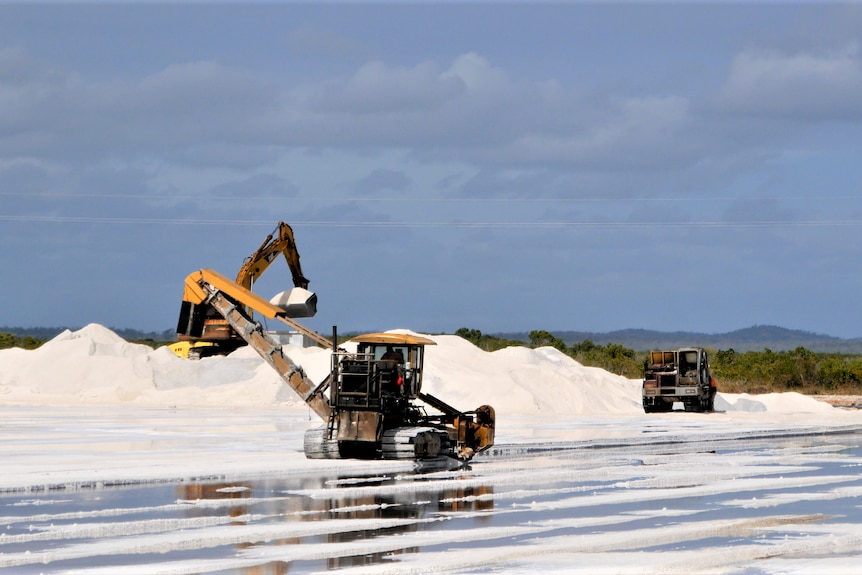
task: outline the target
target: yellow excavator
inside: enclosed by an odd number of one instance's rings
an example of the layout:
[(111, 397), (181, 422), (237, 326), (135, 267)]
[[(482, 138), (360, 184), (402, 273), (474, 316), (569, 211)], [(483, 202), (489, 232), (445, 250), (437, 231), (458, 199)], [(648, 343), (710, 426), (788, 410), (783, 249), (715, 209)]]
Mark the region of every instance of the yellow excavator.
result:
[[(303, 274), (292, 228), (286, 222), (278, 222), (277, 226), (264, 240), (255, 252), (246, 258), (236, 277), (235, 283), (251, 292), (254, 284), (279, 255), (283, 255), (291, 273), (294, 286), (303, 290), (308, 289), (309, 281)], [(178, 335), (178, 341), (170, 347), (178, 356), (193, 359), (214, 355), (225, 355), (246, 344), (222, 316), (210, 306), (205, 306), (194, 311), (203, 317), (203, 326), (199, 336)], [(308, 301), (303, 300), (292, 312), (292, 317), (310, 317), (316, 313), (316, 296)], [(286, 322), (295, 330), (326, 346), (329, 342), (314, 332), (295, 322)], [(294, 305), (289, 301), (283, 300), (279, 303), (283, 306)], [(278, 297), (285, 297), (283, 292)]]
[[(178, 337), (187, 341), (201, 341), (214, 313), (226, 322), (233, 334), (255, 350), (322, 420), (322, 425), (305, 432), (304, 453), (312, 459), (365, 458), (401, 459), (453, 458), (465, 462), (494, 444), (495, 412), (491, 406), (484, 405), (472, 411), (463, 412), (422, 391), (425, 346), (435, 345), (434, 340), (410, 334), (372, 333), (350, 339), (355, 350), (349, 351), (337, 346), (337, 331), (334, 326), (331, 341), (315, 333), (317, 342), (331, 348), (331, 371), (322, 382), (316, 385), (252, 316), (252, 312), (296, 327), (296, 317), (312, 317), (316, 312), (316, 295), (299, 285), (268, 301), (244, 286), (209, 269), (200, 269), (186, 278), (177, 330)], [(426, 413), (426, 404), (438, 413)]]
[(310, 281), (304, 277), (300, 263), (300, 258), (296, 245), (292, 228), (284, 222), (278, 222), (275, 230), (266, 237), (258, 249), (250, 256), (244, 262), (236, 277), (236, 284), (252, 291), (253, 285), (279, 255), (283, 255), (291, 272), (294, 286), (307, 289)]

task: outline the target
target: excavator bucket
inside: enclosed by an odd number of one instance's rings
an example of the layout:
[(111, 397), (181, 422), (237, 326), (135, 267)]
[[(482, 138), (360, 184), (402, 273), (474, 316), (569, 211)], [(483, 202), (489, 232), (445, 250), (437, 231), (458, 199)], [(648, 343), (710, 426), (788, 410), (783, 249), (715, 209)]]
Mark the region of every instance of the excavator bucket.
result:
[(464, 460), (468, 460), (477, 454), (493, 446), (495, 430), (495, 412), (492, 406), (484, 405), (474, 411), (475, 418), (466, 415), (456, 417), (454, 423), (458, 436), (457, 456)]
[(312, 292), (303, 288), (296, 287), (289, 290), (278, 293), (269, 302), (283, 309), (287, 318), (301, 318), (312, 317), (316, 315), (317, 296)]

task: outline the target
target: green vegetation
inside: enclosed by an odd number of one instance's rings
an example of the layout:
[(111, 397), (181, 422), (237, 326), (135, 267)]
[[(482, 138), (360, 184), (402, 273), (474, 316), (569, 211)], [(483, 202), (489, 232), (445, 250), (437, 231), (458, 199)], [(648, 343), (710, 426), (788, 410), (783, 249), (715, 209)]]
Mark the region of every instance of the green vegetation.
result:
[[(862, 395), (862, 354), (816, 353), (800, 346), (790, 351), (774, 352), (769, 349), (739, 353), (732, 349), (722, 350), (709, 349), (711, 372), (717, 381), (719, 390), (730, 393), (765, 393), (791, 391), (812, 395)], [(529, 342), (486, 335), (475, 329), (461, 328), (454, 333), (484, 350), (492, 351), (510, 346), (525, 346), (533, 348), (545, 346), (554, 347), (584, 365), (596, 367), (633, 379), (641, 379), (647, 352), (637, 352), (618, 343), (597, 344), (589, 339), (567, 346), (563, 339), (545, 330), (529, 332)]]
[[(31, 335), (22, 336), (6, 332), (0, 332), (0, 349), (6, 349), (15, 347), (30, 350), (36, 349), (46, 342), (54, 337), (44, 338), (38, 338)], [(131, 343), (136, 343), (150, 346), (154, 349), (165, 345), (169, 345), (175, 341), (170, 341), (158, 340), (151, 338), (141, 338), (139, 339), (126, 339)]]
[(460, 328), (454, 334), (472, 343), (484, 351), (495, 351), (504, 348), (514, 346), (523, 346), (525, 342), (517, 340), (509, 339), (483, 334), (480, 330), (464, 328)]
[(735, 393), (764, 393), (788, 391), (795, 391), (806, 394), (843, 395), (862, 395), (862, 356), (831, 353), (815, 353), (803, 347), (798, 347), (792, 351), (776, 352), (766, 349), (761, 352), (736, 353), (733, 349), (714, 351), (710, 353), (710, 366), (720, 391)]
[(485, 351), (493, 351), (512, 346), (526, 346), (531, 348), (546, 347), (552, 347), (571, 357), (583, 365), (599, 367), (613, 373), (619, 374), (631, 378), (638, 378), (643, 376), (643, 362), (646, 357), (646, 353), (638, 353), (619, 344), (611, 343), (604, 345), (598, 345), (589, 340), (585, 340), (570, 347), (560, 338), (545, 330), (534, 330), (529, 333), (529, 344), (523, 341), (498, 337), (487, 335), (476, 329), (461, 328), (456, 331), (455, 335), (462, 337)]
[(587, 339), (572, 346), (569, 354), (582, 365), (602, 368), (610, 372), (634, 379), (643, 377), (643, 365), (647, 355), (645, 352), (638, 353), (617, 343), (609, 343), (603, 346), (598, 345)]
[(30, 336), (18, 336), (12, 333), (0, 332), (0, 349), (10, 348), (14, 347), (31, 350), (40, 347), (44, 341)]

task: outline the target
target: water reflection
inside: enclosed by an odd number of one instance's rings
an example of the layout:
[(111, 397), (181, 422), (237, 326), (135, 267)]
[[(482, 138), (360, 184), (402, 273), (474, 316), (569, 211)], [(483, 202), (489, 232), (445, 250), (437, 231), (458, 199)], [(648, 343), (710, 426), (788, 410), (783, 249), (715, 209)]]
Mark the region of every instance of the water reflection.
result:
[[(191, 506), (187, 515), (191, 517), (209, 516), (210, 512), (200, 503), (212, 500), (246, 500), (251, 497), (252, 485), (247, 483), (198, 483), (183, 485), (177, 488), (180, 501), (197, 502), (198, 505)], [(247, 505), (230, 505), (225, 507), (229, 516), (235, 519), (230, 524), (243, 525), (248, 521), (237, 519), (248, 515), (249, 511)]]
[[(372, 565), (391, 560), (394, 555), (420, 552), (419, 546), (410, 546), (378, 552), (357, 553), (357, 543), (378, 538), (414, 533), (439, 527), (437, 523), (424, 521), (448, 514), (469, 514), (470, 521), (487, 522), (494, 508), (493, 489), (490, 485), (476, 485), (476, 477), (466, 471), (462, 474), (438, 476), (433, 474), (361, 475), (347, 475), (304, 477), (279, 480), (271, 479), (241, 482), (200, 482), (177, 486), (177, 500), (189, 504), (184, 514), (188, 517), (212, 517), (220, 514), (230, 518), (230, 525), (244, 526), (274, 522), (361, 521), (363, 526), (343, 527), (323, 535), (278, 539), (266, 543), (248, 542), (233, 545), (237, 551), (261, 546), (280, 546), (306, 544), (329, 544), (349, 550), (342, 555), (325, 559), (326, 569)], [(284, 575), (290, 571), (291, 562), (273, 561), (266, 564), (240, 570), (241, 575)], [(382, 525), (376, 525), (376, 520), (408, 520)]]

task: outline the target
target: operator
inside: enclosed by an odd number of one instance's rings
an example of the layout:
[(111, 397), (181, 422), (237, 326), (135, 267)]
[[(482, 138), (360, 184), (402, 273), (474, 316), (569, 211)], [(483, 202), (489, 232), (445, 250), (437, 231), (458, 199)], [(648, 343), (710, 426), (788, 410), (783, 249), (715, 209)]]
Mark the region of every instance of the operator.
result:
[(395, 350), (392, 345), (387, 345), (387, 350), (380, 359), (385, 360), (391, 360), (396, 361), (400, 366), (404, 361), (403, 353), (399, 350)]

